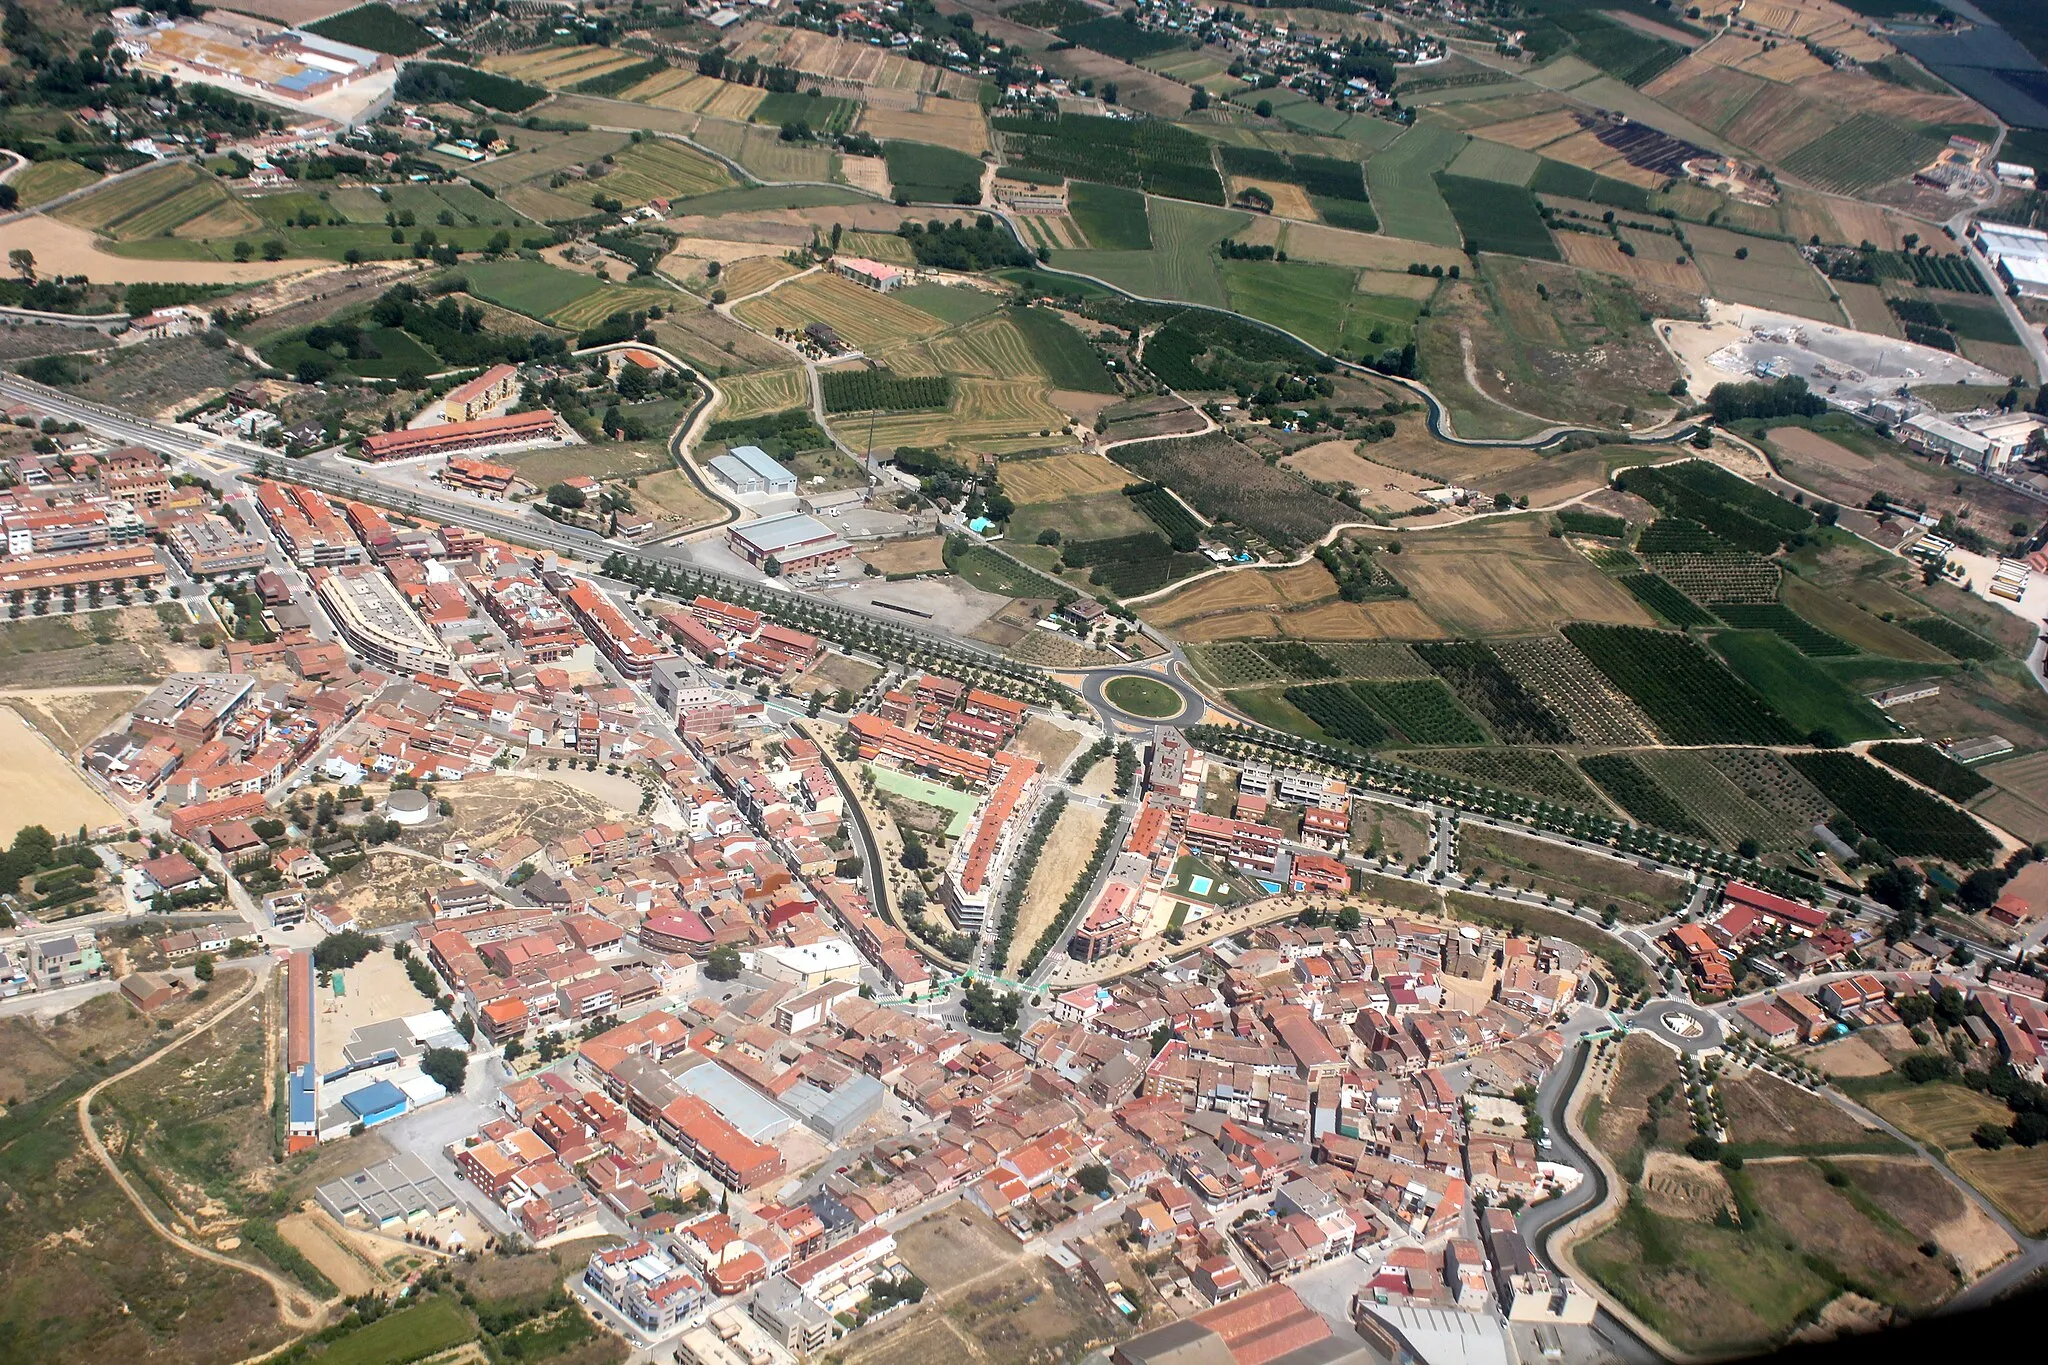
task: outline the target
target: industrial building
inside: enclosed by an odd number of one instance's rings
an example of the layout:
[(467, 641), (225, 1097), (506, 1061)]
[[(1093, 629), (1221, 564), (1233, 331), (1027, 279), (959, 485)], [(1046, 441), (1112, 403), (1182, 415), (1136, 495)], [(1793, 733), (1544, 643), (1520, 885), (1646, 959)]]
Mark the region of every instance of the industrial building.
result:
[(730, 528), (727, 538), (729, 547), (754, 567), (764, 567), (772, 558), (785, 574), (820, 570), (852, 555), (853, 549), (833, 528), (809, 516), (792, 512)]
[(733, 493), (778, 495), (793, 493), (797, 486), (796, 476), (758, 447), (751, 445), (733, 446), (727, 454), (714, 457), (707, 465), (715, 481)]

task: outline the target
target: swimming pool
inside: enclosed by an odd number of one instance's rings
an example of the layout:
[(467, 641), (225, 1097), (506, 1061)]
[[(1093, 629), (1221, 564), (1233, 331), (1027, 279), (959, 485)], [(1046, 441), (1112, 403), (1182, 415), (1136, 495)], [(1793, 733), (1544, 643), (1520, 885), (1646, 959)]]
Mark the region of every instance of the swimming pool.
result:
[(1211, 891), (1213, 884), (1212, 879), (1207, 876), (1198, 874), (1190, 878), (1189, 889), (1194, 896), (1207, 896)]

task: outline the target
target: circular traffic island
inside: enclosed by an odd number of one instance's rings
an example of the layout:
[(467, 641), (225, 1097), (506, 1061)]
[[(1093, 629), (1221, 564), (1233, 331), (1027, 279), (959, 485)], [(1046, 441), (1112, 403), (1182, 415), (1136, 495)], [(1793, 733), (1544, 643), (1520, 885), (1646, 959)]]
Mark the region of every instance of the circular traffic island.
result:
[(1178, 716), (1188, 709), (1188, 703), (1181, 693), (1165, 682), (1153, 677), (1133, 674), (1115, 676), (1103, 685), (1103, 697), (1111, 706), (1130, 716), (1155, 720), (1167, 720)]

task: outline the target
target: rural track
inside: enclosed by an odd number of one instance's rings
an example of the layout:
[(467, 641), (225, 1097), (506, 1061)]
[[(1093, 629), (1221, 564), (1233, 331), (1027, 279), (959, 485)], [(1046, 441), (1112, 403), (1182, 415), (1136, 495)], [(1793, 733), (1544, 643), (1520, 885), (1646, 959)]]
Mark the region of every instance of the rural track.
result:
[(274, 1271), (234, 1258), (194, 1242), (166, 1225), (143, 1199), (97, 1133), (91, 1118), (91, 1105), (103, 1091), (146, 1070), (195, 1039), (218, 1027), (263, 986), (263, 978), (252, 973), (245, 984), (208, 1014), (194, 1020), (170, 1042), (120, 1072), (99, 1081), (78, 1098), (76, 1107), (80, 1128), (90, 1150), (152, 1232), (183, 1253), (265, 1282), (275, 1293), (280, 1321), (291, 1331), (303, 1333), (317, 1328), (334, 1301), (311, 1301), (304, 1291)]

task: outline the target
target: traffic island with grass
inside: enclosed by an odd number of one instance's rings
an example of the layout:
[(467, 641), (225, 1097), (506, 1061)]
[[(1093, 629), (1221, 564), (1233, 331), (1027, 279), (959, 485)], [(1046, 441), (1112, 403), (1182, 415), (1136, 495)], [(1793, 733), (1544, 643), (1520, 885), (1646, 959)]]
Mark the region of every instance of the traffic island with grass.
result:
[(1167, 719), (1180, 715), (1186, 708), (1183, 698), (1173, 688), (1162, 682), (1134, 675), (1125, 675), (1110, 680), (1103, 688), (1105, 698), (1111, 705), (1128, 714), (1156, 719)]

